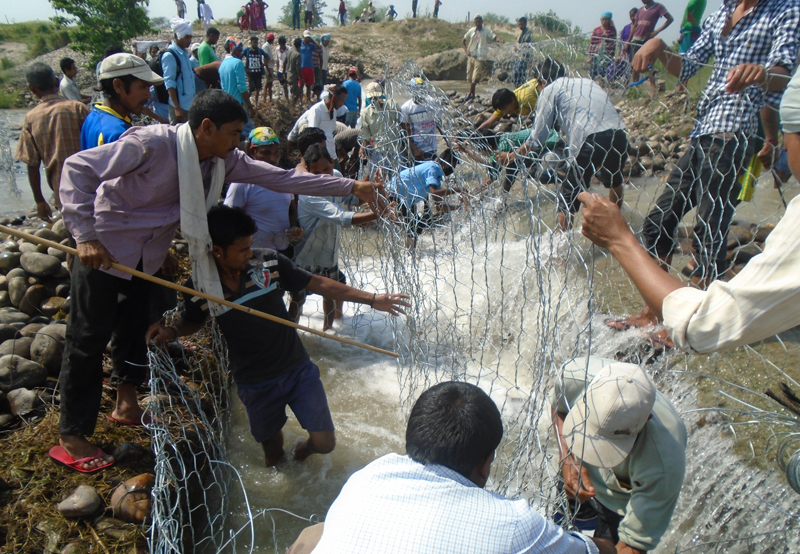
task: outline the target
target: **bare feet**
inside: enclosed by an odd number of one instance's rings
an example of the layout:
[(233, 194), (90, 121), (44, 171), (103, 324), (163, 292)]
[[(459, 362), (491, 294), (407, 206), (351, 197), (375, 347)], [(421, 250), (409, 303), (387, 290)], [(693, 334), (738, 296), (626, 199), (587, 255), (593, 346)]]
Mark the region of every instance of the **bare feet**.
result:
[(285, 460), (285, 452), (283, 448), (284, 438), (282, 431), (280, 431), (270, 439), (261, 443), (265, 456), (265, 463), (267, 467), (273, 467)]
[(312, 447), (310, 443), (310, 439), (302, 439), (295, 443), (294, 452), (294, 459), (297, 461), (303, 461), (315, 452)]
[(127, 384), (117, 385), (117, 396), (115, 408), (111, 415), (114, 419), (124, 421), (141, 421), (144, 411), (139, 405), (135, 385)]
[[(79, 460), (83, 458), (88, 458), (96, 456), (98, 452), (98, 447), (88, 442), (84, 436), (61, 435), (59, 441), (62, 447), (73, 460)], [(107, 454), (102, 457), (97, 457), (80, 466), (85, 470), (90, 470), (114, 462), (114, 457)]]
[(606, 324), (613, 329), (619, 331), (623, 331), (632, 328), (639, 328), (657, 324), (658, 322), (655, 315), (646, 305), (641, 311), (634, 315), (618, 319), (610, 319), (606, 320)]
[(652, 332), (647, 334), (648, 339), (654, 346), (663, 348), (664, 350), (668, 350), (676, 346), (674, 342), (669, 335), (666, 329), (660, 329), (662, 330)]

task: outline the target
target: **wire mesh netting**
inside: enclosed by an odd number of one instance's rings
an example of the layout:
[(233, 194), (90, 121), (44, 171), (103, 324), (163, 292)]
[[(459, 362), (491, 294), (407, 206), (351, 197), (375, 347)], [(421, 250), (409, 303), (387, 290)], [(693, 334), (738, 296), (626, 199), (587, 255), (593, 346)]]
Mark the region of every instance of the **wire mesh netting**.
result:
[[(368, 342), (389, 335), (400, 356), (396, 371), (406, 409), (430, 385), (450, 378), (475, 383), (491, 394), (503, 413), (505, 432), (489, 487), (503, 494), (525, 498), (550, 518), (563, 511), (567, 527), (574, 517), (559, 486), (559, 457), (551, 425), (551, 391), (568, 359), (596, 356), (641, 364), (683, 416), (689, 430), (686, 475), (677, 508), (657, 552), (795, 552), (799, 547), (795, 494), (785, 485), (798, 483), (798, 416), (783, 388), (800, 392), (798, 334), (793, 330), (757, 344), (707, 356), (681, 353), (652, 338), (652, 327), (613, 331), (604, 320), (638, 312), (643, 302), (617, 261), (581, 236), (573, 195), (584, 188), (616, 196), (632, 229), (676, 273), (700, 286), (715, 278), (728, 279), (763, 248), (763, 242), (799, 188), (794, 180), (772, 189), (773, 174), (765, 172), (749, 198), (738, 194), (750, 184), (745, 171), (757, 149), (754, 140), (737, 134), (712, 145), (689, 141), (697, 83), (687, 95), (653, 101), (640, 88), (628, 88), (633, 75), (614, 72), (588, 55), (589, 37), (579, 36), (496, 50), (493, 75), (505, 72), (519, 85), (539, 76), (542, 62), (557, 59), (575, 86), (561, 86), (559, 95), (539, 95), (541, 120), (526, 113), (499, 124), (508, 132), (489, 136), (475, 129), (491, 110), (478, 102), (465, 102), (429, 83), (413, 62), (386, 76), (385, 103), (375, 116), (384, 129), (372, 138), (364, 173), (381, 176), (402, 214), (396, 222), (383, 217), (377, 226), (344, 230), (340, 242), (340, 267), (356, 289), (409, 293), (412, 305), (405, 318), (391, 320), (356, 306), (352, 333)], [(172, 359), (153, 352), (153, 414), (173, 425), (155, 427), (153, 443), (158, 457), (156, 503), (152, 532), (154, 552), (180, 551), (192, 543), (194, 549), (234, 550), (237, 532), (224, 522), (229, 487), (238, 486), (225, 449), (226, 386), (223, 344), (215, 333), (207, 351), (184, 354), (181, 371)], [(398, 111), (420, 114), (410, 125), (424, 135), (413, 139), (419, 149), (433, 142), (439, 154), (452, 149), (455, 169), (444, 181), (453, 194), (415, 197), (409, 175), (411, 145), (398, 130)], [(199, 372), (211, 386), (197, 391), (185, 372)], [(608, 118), (596, 118), (610, 107), (623, 126), (608, 125)], [(529, 152), (512, 160), (502, 154), (524, 145)], [(700, 70), (702, 81), (728, 68), (708, 67)], [(741, 94), (741, 109), (760, 100)], [(621, 143), (613, 131), (625, 128)]]

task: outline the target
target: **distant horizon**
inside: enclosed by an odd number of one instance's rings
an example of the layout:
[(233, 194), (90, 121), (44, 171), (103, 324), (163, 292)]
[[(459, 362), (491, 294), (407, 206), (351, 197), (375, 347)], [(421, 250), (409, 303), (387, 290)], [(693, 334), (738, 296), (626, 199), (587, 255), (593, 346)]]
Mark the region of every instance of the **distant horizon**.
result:
[[(554, 8), (542, 6), (520, 0), (512, 0), (497, 7), (496, 15), (508, 17), (512, 22), (519, 16), (530, 13), (546, 12), (552, 9), (560, 17), (581, 28), (582, 32), (588, 33), (599, 24), (600, 12), (612, 11), (618, 32), (629, 22), (627, 14), (630, 8), (642, 6), (641, 0), (603, 0), (601, 10), (598, 2), (587, 0), (570, 0)], [(30, 21), (48, 20), (56, 14), (48, 0), (29, 0), (25, 2), (12, 2), (8, 0), (0, 10), (0, 23), (20, 23)], [(466, 29), (469, 25), (466, 19), (468, 14), (472, 16), (480, 12), (485, 4), (480, 0), (462, 0), (457, 3), (459, 10), (451, 9), (455, 4), (449, 0), (445, 0), (440, 9), (441, 19), (454, 23), (463, 22)], [(678, 38), (680, 24), (687, 1), (683, 0), (679, 3), (668, 1), (662, 2), (676, 20), (662, 35), (665, 41), (672, 42)], [(234, 19), (239, 8), (244, 4), (245, 0), (207, 0), (215, 16), (221, 19)], [(152, 0), (146, 10), (151, 18), (160, 17), (170, 18), (176, 16), (175, 0)], [(281, 10), (286, 1), (267, 3), (271, 6), (266, 11), (269, 26), (280, 17)], [(410, 14), (411, 0), (391, 0), (401, 20)], [(433, 8), (433, 0), (419, 0), (418, 13), (431, 13)], [(708, 16), (721, 5), (721, 0), (710, 0), (704, 16)], [(324, 16), (333, 15), (338, 5), (337, 0), (329, 0)], [(196, 0), (186, 0), (188, 15), (196, 14)], [(376, 0), (377, 5), (388, 8), (389, 1)], [(331, 20), (326, 17), (325, 22), (331, 26)]]

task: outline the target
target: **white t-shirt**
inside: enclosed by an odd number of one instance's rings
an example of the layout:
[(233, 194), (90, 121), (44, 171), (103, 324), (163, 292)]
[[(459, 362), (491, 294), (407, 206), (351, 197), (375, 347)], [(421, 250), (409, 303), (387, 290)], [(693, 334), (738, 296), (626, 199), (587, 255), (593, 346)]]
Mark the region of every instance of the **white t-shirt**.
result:
[(437, 152), (436, 126), (432, 111), (428, 110), (424, 104), (415, 103), (413, 99), (409, 99), (400, 108), (400, 122), (410, 124), (411, 137), (413, 141), (424, 153)]
[(60, 94), (66, 98), (72, 100), (81, 102), (82, 100), (80, 90), (72, 79), (69, 79), (65, 74), (60, 81), (59, 90)]
[(470, 28), (464, 36), (470, 55), (479, 60), (486, 60), (488, 57), (488, 42), (493, 41), (497, 38), (494, 33), (486, 27), (484, 25), (479, 32), (475, 27)]
[(212, 21), (213, 17), (213, 13), (210, 7), (207, 3), (203, 3), (200, 7), (201, 7), (202, 18), (204, 23), (208, 24)]
[(315, 127), (324, 131), (326, 135), (326, 146), (330, 155), (333, 160), (337, 160), (335, 148), (334, 135), (336, 128), (336, 111), (332, 115), (322, 100), (307, 110), (308, 118), (308, 127)]
[(285, 64), (286, 56), (289, 52), (288, 48), (281, 52), (279, 44), (278, 46), (274, 46), (274, 54), (273, 59), (276, 60), (277, 66), (277, 71), (281, 72), (281, 73), (285, 72)]
[(314, 0), (306, 0), (306, 11), (313, 11), (314, 5)]

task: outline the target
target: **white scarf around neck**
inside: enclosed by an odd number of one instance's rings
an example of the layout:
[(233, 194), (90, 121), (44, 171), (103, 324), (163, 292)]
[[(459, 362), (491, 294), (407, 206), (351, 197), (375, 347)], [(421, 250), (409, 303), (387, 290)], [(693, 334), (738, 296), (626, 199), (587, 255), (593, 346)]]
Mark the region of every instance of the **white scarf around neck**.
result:
[[(192, 262), (192, 281), (196, 290), (220, 298), (224, 298), (222, 287), (212, 252), (212, 243), (208, 227), (207, 212), (218, 203), (222, 190), (225, 176), (225, 161), (215, 157), (209, 192), (207, 196), (205, 194), (198, 152), (194, 136), (188, 122), (177, 128), (177, 155), (180, 197), (181, 231), (188, 244), (190, 257)], [(208, 302), (211, 315), (215, 317), (230, 309), (216, 302)]]

